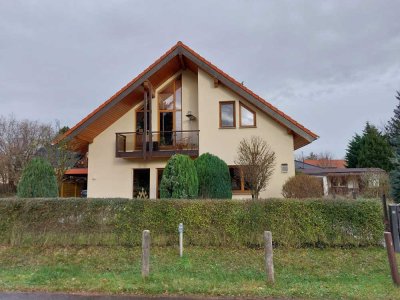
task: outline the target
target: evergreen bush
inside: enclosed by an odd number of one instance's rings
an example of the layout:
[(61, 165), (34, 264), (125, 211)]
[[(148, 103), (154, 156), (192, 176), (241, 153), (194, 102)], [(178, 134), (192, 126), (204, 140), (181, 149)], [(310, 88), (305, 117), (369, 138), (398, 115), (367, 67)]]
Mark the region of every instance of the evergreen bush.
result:
[(56, 177), (55, 172), (53, 168), (50, 163), (42, 158), (35, 158), (30, 161), (26, 167), (23, 172), (17, 188), (17, 193), (18, 197), (23, 198), (37, 198), (54, 197), (58, 197), (58, 186)]
[(169, 159), (165, 168), (163, 172), (162, 179), (160, 185), (160, 198), (188, 199), (197, 198), (198, 194), (198, 179), (196, 169), (193, 161), (188, 155), (175, 154)]
[(231, 178), (230, 177), (229, 168), (223, 160), (216, 156), (209, 153), (204, 153), (198, 157), (195, 161), (195, 165), (197, 173), (199, 185), (199, 197), (201, 198), (228, 199), (232, 198)]

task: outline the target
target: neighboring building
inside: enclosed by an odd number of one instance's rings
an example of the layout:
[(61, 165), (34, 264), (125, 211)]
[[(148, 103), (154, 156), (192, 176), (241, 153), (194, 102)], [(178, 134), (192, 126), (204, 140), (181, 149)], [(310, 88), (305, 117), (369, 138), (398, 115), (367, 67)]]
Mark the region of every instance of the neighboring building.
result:
[(249, 198), (250, 194), (238, 168), (234, 164), (238, 144), (243, 137), (260, 136), (268, 142), (276, 154), (276, 168), (267, 190), (260, 197), (281, 197), (282, 186), (287, 179), (295, 174), (294, 151), (314, 141), (318, 136), (298, 123), (206, 60), (183, 43), (179, 42), (133, 80), (67, 132), (63, 138), (68, 140), (73, 149), (82, 153), (88, 153), (87, 185), (88, 197), (115, 197), (132, 198), (144, 190), (152, 199), (157, 197), (163, 169), (168, 159), (175, 153), (187, 154), (194, 158), (203, 153), (209, 152), (222, 158), (230, 167), (234, 198)]
[(381, 178), (381, 176), (386, 174), (384, 170), (377, 168), (338, 168), (328, 167), (324, 168), (317, 166), (308, 163), (295, 160), (296, 172), (305, 174), (321, 178), (323, 183), (324, 195), (326, 196), (330, 195), (335, 196), (337, 195), (349, 197), (354, 197), (360, 194), (366, 187), (370, 188), (379, 187)]
[(305, 163), (316, 166), (324, 168), (346, 168), (346, 162), (345, 160), (327, 159), (305, 159), (304, 162)]

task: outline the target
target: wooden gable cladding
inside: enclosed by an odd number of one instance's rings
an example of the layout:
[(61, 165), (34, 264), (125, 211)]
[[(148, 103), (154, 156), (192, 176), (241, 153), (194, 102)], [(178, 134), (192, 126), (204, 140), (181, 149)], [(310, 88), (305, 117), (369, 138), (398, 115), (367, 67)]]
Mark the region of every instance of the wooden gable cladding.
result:
[[(107, 128), (120, 118), (137, 104), (143, 100), (144, 96), (144, 90), (143, 86), (140, 86), (122, 99), (122, 100), (110, 108), (95, 121), (87, 126), (76, 135), (76, 138), (87, 143), (92, 143), (94, 138), (103, 132)], [(180, 62), (178, 57), (175, 57), (161, 68), (159, 71), (151, 76), (148, 81), (154, 90), (161, 85), (164, 81), (180, 71)], [(82, 142), (75, 144), (74, 148), (78, 149), (82, 148)]]

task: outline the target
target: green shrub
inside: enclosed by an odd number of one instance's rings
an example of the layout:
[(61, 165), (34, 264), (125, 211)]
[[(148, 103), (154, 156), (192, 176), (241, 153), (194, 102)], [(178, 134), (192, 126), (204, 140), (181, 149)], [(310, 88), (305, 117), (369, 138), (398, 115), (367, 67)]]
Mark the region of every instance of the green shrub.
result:
[(318, 198), (323, 196), (323, 188), (322, 179), (308, 175), (300, 174), (289, 178), (285, 183), (282, 188), (282, 195), (286, 198), (295, 198), (299, 199), (304, 198)]
[(204, 153), (198, 157), (195, 161), (195, 165), (197, 173), (199, 184), (199, 198), (222, 199), (228, 199), (232, 198), (231, 180), (228, 166), (223, 160), (216, 156), (209, 153)]
[(274, 244), (280, 247), (338, 247), (375, 246), (381, 244), (383, 229), (381, 203), (376, 200), (324, 200), (320, 199), (310, 200), (276, 199), (255, 201), (221, 200), (140, 200), (116, 199), (0, 199), (0, 244), (37, 245), (117, 245), (140, 246), (142, 230), (146, 229), (151, 230), (152, 245), (163, 246), (177, 245), (178, 239), (177, 227), (180, 222), (184, 223), (184, 244), (206, 247), (234, 247), (238, 246), (263, 247), (263, 231), (268, 230), (272, 231)]
[(17, 188), (17, 193), (18, 197), (23, 198), (34, 198), (57, 197), (58, 195), (58, 186), (56, 177), (55, 172), (53, 168), (50, 163), (42, 158), (35, 158), (30, 161), (26, 167), (23, 172)]
[(197, 198), (198, 194), (198, 179), (196, 170), (193, 161), (190, 157), (186, 155), (176, 154), (171, 157), (168, 161), (163, 173), (162, 179), (160, 185), (160, 198), (188, 199)]

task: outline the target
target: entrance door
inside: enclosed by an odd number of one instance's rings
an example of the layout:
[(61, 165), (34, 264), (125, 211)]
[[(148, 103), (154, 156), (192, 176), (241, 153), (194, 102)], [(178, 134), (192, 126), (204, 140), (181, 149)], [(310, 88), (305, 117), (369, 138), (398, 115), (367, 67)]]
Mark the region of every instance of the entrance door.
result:
[(147, 169), (134, 169), (133, 172), (133, 198), (135, 198), (148, 199), (150, 194), (150, 169), (146, 168)]

